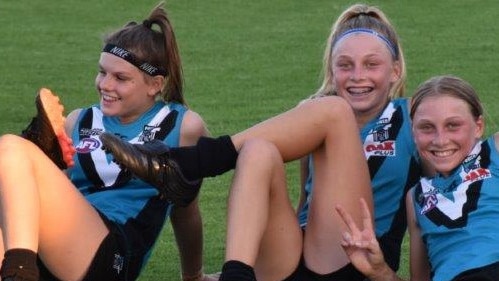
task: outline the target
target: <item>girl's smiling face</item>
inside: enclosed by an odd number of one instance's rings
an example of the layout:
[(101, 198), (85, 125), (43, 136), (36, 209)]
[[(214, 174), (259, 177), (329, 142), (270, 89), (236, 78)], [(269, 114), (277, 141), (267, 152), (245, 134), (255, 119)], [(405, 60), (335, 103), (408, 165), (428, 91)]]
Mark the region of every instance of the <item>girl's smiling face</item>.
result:
[(389, 99), (390, 88), (400, 77), (400, 67), (393, 57), (386, 43), (372, 34), (359, 33), (346, 37), (337, 42), (333, 49), (332, 65), (334, 76), (334, 84), (338, 95), (346, 99), (351, 106), (358, 117), (363, 116), (368, 119), (373, 118), (378, 115), (385, 106)]
[(134, 121), (154, 104), (156, 95), (161, 89), (162, 84), (156, 81), (160, 76), (151, 77), (151, 80), (139, 69), (125, 60), (114, 55), (103, 52), (100, 57), (99, 64), (99, 72), (96, 77), (95, 84), (100, 97), (100, 105), (102, 112), (106, 115), (119, 117), (122, 123), (128, 123)]
[(470, 110), (470, 106), (464, 100), (444, 94), (425, 97), (418, 106), (414, 113), (413, 120), (413, 132), (416, 144), (421, 157), (426, 160), (442, 175), (447, 176), (466, 158), (477, 142), (482, 137), (484, 130), (484, 121), (482, 116), (477, 117), (473, 116)]

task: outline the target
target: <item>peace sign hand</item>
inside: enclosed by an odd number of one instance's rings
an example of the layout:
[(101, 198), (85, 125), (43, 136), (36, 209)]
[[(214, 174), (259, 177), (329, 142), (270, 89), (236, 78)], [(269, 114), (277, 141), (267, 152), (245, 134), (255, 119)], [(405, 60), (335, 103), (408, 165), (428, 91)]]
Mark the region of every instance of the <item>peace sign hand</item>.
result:
[(359, 228), (349, 213), (340, 205), (336, 206), (336, 210), (346, 225), (348, 230), (343, 233), (343, 239), (341, 244), (345, 252), (354, 266), (361, 272), (368, 277), (377, 275), (384, 270), (386, 270), (387, 265), (374, 232), (371, 214), (365, 200), (361, 197), (362, 219), (363, 229)]

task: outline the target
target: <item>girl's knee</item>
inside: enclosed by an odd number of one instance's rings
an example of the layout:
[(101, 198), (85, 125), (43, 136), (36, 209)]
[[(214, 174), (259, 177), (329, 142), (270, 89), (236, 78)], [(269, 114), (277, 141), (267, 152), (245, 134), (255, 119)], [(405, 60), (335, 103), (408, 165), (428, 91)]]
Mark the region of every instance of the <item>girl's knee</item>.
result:
[(331, 122), (340, 121), (346, 118), (350, 118), (354, 119), (353, 111), (351, 107), (346, 100), (340, 97), (336, 96), (328, 96), (309, 100), (306, 102), (302, 103), (302, 106), (309, 106), (308, 112), (317, 114), (313, 116), (319, 116), (324, 119), (324, 122)]
[(15, 151), (23, 147), (23, 142), (27, 142), (22, 137), (15, 135), (11, 134), (8, 134), (0, 136), (0, 149), (1, 151), (6, 153)]
[(0, 165), (4, 166), (5, 165), (12, 166), (16, 163), (25, 161), (27, 157), (31, 157), (33, 155), (33, 151), (29, 146), (31, 143), (19, 136), (11, 134), (7, 134), (0, 137)]
[(261, 139), (250, 139), (244, 143), (239, 152), (238, 163), (244, 162), (256, 164), (260, 165), (264, 165), (269, 163), (282, 162), (282, 158), (276, 146), (272, 143), (268, 141)]

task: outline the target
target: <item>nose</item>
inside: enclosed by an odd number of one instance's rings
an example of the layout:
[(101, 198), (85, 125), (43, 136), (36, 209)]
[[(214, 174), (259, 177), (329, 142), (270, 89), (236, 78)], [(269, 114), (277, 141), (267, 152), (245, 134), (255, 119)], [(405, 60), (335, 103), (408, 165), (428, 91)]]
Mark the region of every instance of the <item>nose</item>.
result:
[(99, 74), (96, 79), (96, 83), (99, 89), (106, 91), (110, 91), (113, 86), (113, 79), (108, 75), (103, 74)]
[(437, 130), (433, 139), (432, 143), (435, 145), (442, 146), (446, 144), (449, 140), (446, 133), (444, 131), (438, 130)]
[(363, 67), (357, 66), (352, 68), (350, 79), (354, 81), (362, 80), (364, 77), (364, 71)]

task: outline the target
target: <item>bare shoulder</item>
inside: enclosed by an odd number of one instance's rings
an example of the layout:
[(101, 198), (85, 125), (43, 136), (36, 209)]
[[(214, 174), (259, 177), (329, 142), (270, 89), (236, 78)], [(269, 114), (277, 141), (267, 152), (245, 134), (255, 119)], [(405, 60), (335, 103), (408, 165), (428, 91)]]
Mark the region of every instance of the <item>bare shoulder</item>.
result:
[(494, 141), (495, 145), (497, 151), (499, 151), (499, 132), (497, 132), (492, 136), (494, 137)]
[(415, 217), (413, 204), (414, 200), (413, 196), (415, 188), (415, 186), (413, 186), (406, 192), (405, 196), (405, 200), (407, 211), (408, 218), (410, 218), (414, 219)]
[(82, 110), (81, 107), (70, 112), (67, 116), (65, 122), (65, 130), (67, 134), (70, 134), (72, 132), (76, 122)]
[(191, 145), (196, 143), (200, 136), (208, 136), (209, 134), (208, 130), (204, 121), (202, 117), (197, 113), (189, 109), (185, 114), (182, 123), (181, 129), (180, 144), (181, 146), (186, 145)]
[(311, 99), (312, 98), (305, 98), (307, 99), (300, 100), (296, 106), (298, 107), (299, 106)]

